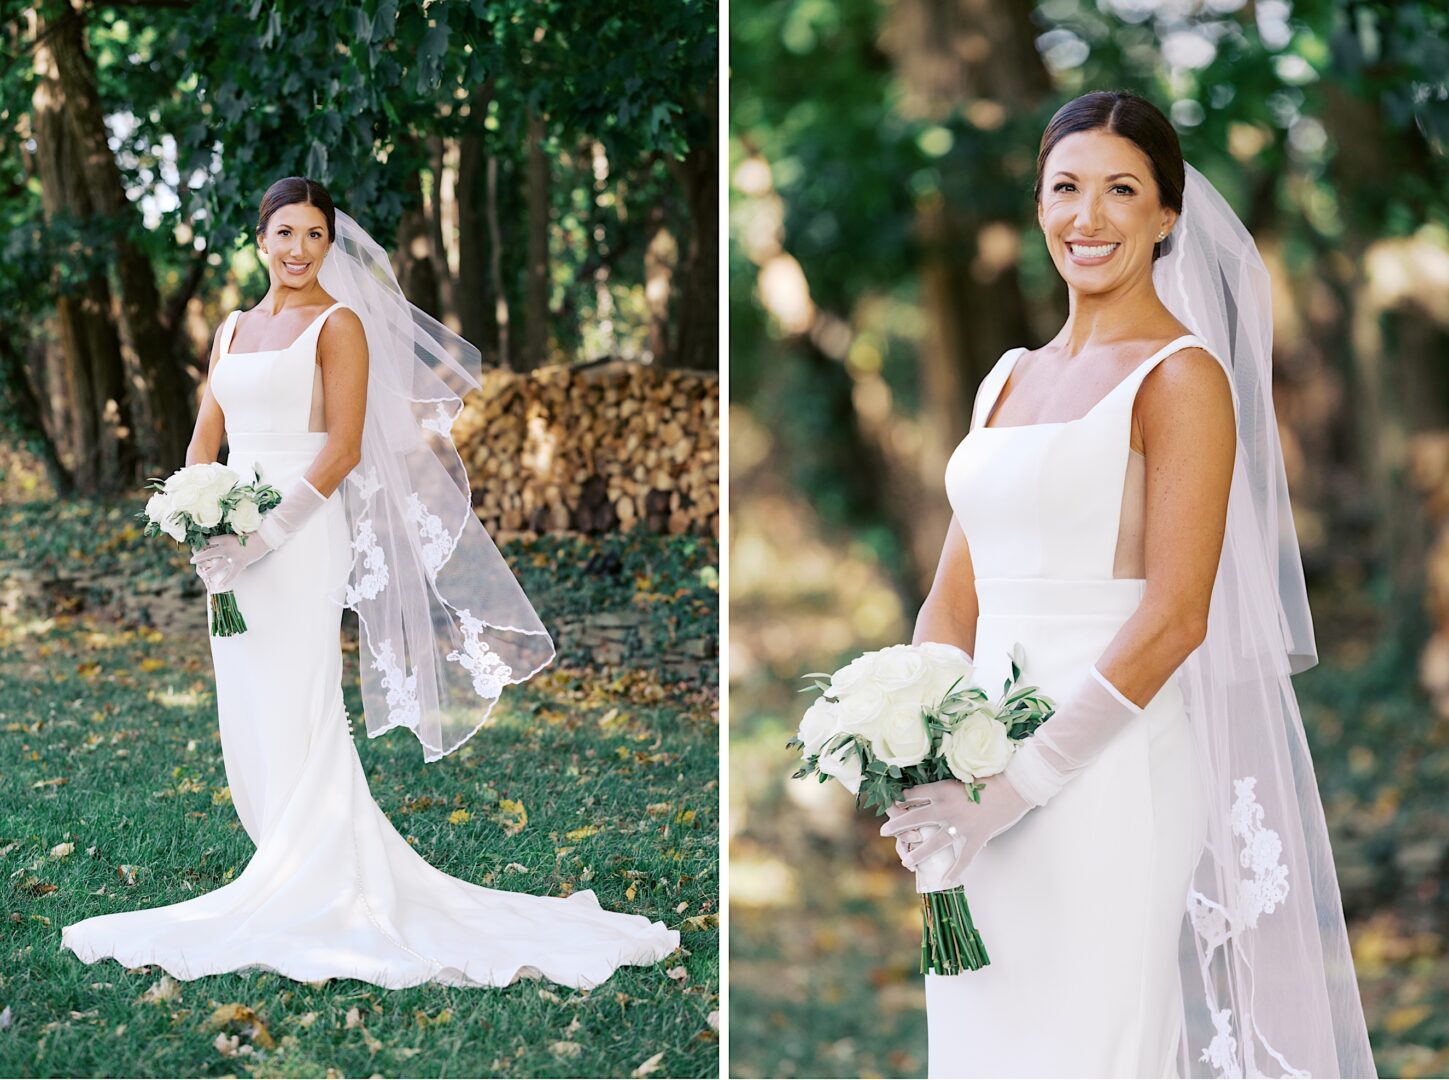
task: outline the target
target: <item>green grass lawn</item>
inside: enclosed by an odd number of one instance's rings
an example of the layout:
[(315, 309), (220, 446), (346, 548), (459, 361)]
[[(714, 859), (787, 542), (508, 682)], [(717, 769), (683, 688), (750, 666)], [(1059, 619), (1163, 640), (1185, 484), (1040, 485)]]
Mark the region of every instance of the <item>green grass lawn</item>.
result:
[[(564, 651), (552, 669), (504, 696), (490, 725), (450, 758), (425, 765), (417, 740), (403, 731), (368, 740), (362, 727), (355, 644), (344, 650), (347, 701), (374, 797), (422, 855), (448, 873), (495, 887), (554, 896), (592, 887), (605, 908), (656, 918), (681, 931), (682, 950), (650, 968), (625, 967), (590, 992), (527, 979), (497, 990), (427, 986), (393, 991), (351, 980), (312, 985), (259, 971), (173, 983), (156, 967), (128, 970), (109, 959), (87, 967), (60, 946), (60, 927), (91, 915), (170, 903), (209, 891), (241, 872), (253, 849), (230, 804), (217, 732), (210, 658), (205, 636), (118, 624), (105, 607), (86, 603), (71, 611), (22, 609), (0, 619), (0, 870), (5, 874), (4, 937), (0, 947), (0, 1075), (285, 1076), (629, 1076), (637, 1070), (672, 1076), (718, 1075), (718, 714), (714, 664), (687, 681), (664, 682), (645, 655), (608, 669), (590, 666)], [(643, 606), (656, 609), (663, 640), (716, 625), (715, 547), (709, 541), (614, 537), (596, 541), (566, 538), (503, 545), (546, 623), (558, 613)], [(126, 518), (135, 501), (28, 505), (0, 509), (0, 564), (63, 568), (78, 550), (89, 562), (135, 582), (190, 572), (171, 543), (129, 536)], [(522, 802), (527, 826), (510, 836), (506, 800)]]

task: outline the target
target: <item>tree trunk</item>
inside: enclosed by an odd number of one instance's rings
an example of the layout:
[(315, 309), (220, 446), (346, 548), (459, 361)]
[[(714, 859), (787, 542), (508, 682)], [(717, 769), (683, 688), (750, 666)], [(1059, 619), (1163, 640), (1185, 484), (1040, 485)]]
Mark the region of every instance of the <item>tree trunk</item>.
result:
[[(441, 321), (440, 296), (432, 249), (432, 237), (426, 207), (424, 203), (420, 171), (408, 170), (405, 181), (405, 208), (400, 219), (393, 268), (404, 294), (411, 302)], [(406, 136), (411, 143), (416, 141), (410, 136)]]
[(123, 326), (138, 378), (132, 381), (143, 396), (148, 424), (138, 441), (146, 473), (164, 474), (183, 464), (194, 414), (191, 388), (187, 385), (180, 357), (169, 328), (162, 322), (162, 306), (151, 263), (131, 237), (137, 214), (125, 195), (121, 176), (108, 142), (93, 64), (85, 49), (85, 26), (80, 10), (58, 0), (46, 4), (42, 30), (53, 30), (37, 48), (36, 63), (52, 71), (64, 102), (64, 113), (80, 146), (81, 172), (95, 214), (116, 224), (113, 243)]
[(491, 81), (474, 92), (470, 100), (468, 127), (459, 139), (458, 193), (459, 313), (463, 336), (478, 346), (490, 363), (495, 361), (500, 352), (499, 329), (495, 287), (490, 275), (489, 260), (494, 242), (489, 237), (489, 225), (479, 205), (487, 200), (486, 130), (483, 125), (494, 88)]
[(684, 194), (689, 210), (691, 233), (680, 273), (682, 281), (678, 320), (678, 346), (663, 359), (670, 366), (702, 370), (717, 370), (719, 365), (719, 289), (718, 78), (712, 78), (707, 89), (708, 137), (690, 149), (682, 162), (670, 160), (671, 167)]
[(434, 276), (437, 282), (440, 312), (435, 317), (459, 333), (462, 326), (458, 311), (457, 292), (450, 264), (445, 234), (447, 223), (452, 218), (452, 208), (446, 205), (444, 190), (447, 167), (444, 141), (441, 136), (431, 136), (428, 141), (431, 176), (431, 183), (427, 201), (427, 219), (431, 242), (431, 255)]
[(666, 213), (662, 202), (657, 201), (650, 207), (644, 261), (645, 299), (649, 314), (647, 348), (651, 362), (660, 363), (670, 354), (670, 310), (673, 291), (673, 277), (678, 254), (675, 239), (666, 227)]
[(549, 185), (549, 162), (544, 144), (547, 134), (544, 120), (532, 107), (529, 112), (527, 131), (528, 164), (527, 203), (527, 253), (523, 368), (530, 369), (541, 367), (547, 361), (549, 338), (549, 301), (550, 293), (548, 243), (551, 203)]
[(45, 421), (38, 387), (30, 376), (31, 367), (27, 359), (13, 344), (24, 339), (23, 330), (0, 322), (0, 373), (5, 385), (0, 388), (0, 394), (9, 399), (14, 410), (16, 425), (15, 435), (41, 462), (55, 495), (60, 498), (70, 497), (75, 491), (74, 477), (61, 461), (54, 436)]
[[(129, 427), (120, 340), (112, 320), (112, 302), (104, 271), (97, 271), (83, 283), (63, 285), (60, 267), (55, 273), (57, 330), (60, 343), (60, 388), (63, 407), (51, 410), (67, 421), (61, 432), (70, 454), (72, 475), (79, 490), (88, 493), (120, 491), (135, 481), (133, 445), (125, 441)], [(64, 220), (83, 226), (95, 218), (95, 207), (82, 177), (81, 147), (67, 113), (72, 107), (58, 72), (56, 54), (63, 27), (39, 40), (34, 58), (33, 128), (36, 140), (35, 163), (41, 186), (42, 207), (48, 224)], [(47, 23), (35, 19), (36, 36), (47, 34)], [(61, 18), (78, 24), (78, 18), (62, 13)]]
[(489, 275), (494, 298), (497, 333), (497, 355), (499, 366), (510, 370), (513, 366), (510, 342), (510, 323), (506, 289), (502, 274), (500, 230), (498, 208), (498, 185), (499, 159), (496, 154), (487, 153), (485, 166), (486, 176), (486, 216), (489, 239)]

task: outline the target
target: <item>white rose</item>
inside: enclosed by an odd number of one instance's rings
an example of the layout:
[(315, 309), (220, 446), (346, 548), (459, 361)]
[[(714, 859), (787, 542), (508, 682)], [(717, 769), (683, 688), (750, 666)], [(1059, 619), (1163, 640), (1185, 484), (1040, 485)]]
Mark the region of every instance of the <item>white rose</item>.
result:
[(179, 469), (165, 481), (164, 492), (171, 497), (174, 509), (190, 513), (208, 486), (208, 476), (203, 466), (195, 465)]
[(1015, 751), (1004, 724), (987, 712), (975, 712), (965, 717), (944, 737), (941, 750), (953, 775), (965, 782), (996, 774), (1004, 769)]
[(174, 510), (170, 497), (163, 492), (155, 492), (146, 503), (145, 512), (149, 520), (159, 525), (164, 523)]
[(260, 513), (256, 502), (248, 498), (242, 498), (227, 512), (226, 519), (234, 532), (240, 535), (250, 534), (256, 530), (260, 521)]
[(203, 493), (191, 511), (192, 520), (201, 528), (211, 528), (220, 523), (222, 515), (222, 509), (219, 501), (208, 494)]
[(833, 777), (839, 781), (853, 794), (858, 793), (863, 771), (859, 753), (851, 743), (848, 742), (821, 757), (816, 765), (822, 774)]
[(184, 541), (186, 533), (185, 525), (175, 517), (175, 508), (169, 496), (162, 492), (156, 492), (147, 503), (146, 510), (149, 519), (157, 523), (164, 533), (178, 542)]
[(922, 700), (936, 706), (950, 692), (960, 693), (970, 687), (974, 669), (972, 664), (964, 652), (954, 646), (930, 642), (920, 646), (926, 657), (930, 670), (925, 684), (925, 690)]
[(827, 740), (839, 731), (838, 705), (829, 701), (823, 696), (816, 699), (806, 711), (799, 725), (798, 737), (804, 745), (801, 755), (807, 757), (817, 755)]
[(832, 696), (839, 697), (865, 683), (872, 681), (877, 654), (869, 651), (857, 657), (844, 667), (835, 672), (831, 677), (830, 690)]
[(213, 495), (219, 500), (224, 497), (240, 482), (241, 478), (238, 473), (226, 466), (219, 463), (210, 463), (202, 467), (207, 470), (205, 474), (205, 489), (208, 494)]
[(918, 644), (917, 649), (925, 658), (933, 662), (945, 662), (969, 668), (971, 664), (970, 657), (959, 647), (947, 643), (928, 641)]
[(931, 752), (931, 736), (919, 703), (901, 701), (892, 703), (886, 711), (871, 742), (874, 756), (889, 765), (906, 766), (918, 764)]
[(840, 730), (870, 738), (876, 733), (882, 715), (890, 702), (884, 693), (873, 684), (863, 683), (840, 697), (838, 711)]
[[(929, 664), (926, 658), (911, 645), (899, 645), (880, 650), (874, 668), (875, 683), (884, 691), (893, 696), (921, 690), (929, 671)], [(919, 692), (915, 695), (919, 701)]]

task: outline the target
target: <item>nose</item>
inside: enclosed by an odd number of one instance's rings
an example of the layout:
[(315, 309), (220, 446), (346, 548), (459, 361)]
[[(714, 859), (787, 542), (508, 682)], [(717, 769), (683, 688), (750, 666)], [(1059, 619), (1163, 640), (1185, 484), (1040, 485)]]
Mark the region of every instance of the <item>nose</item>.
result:
[(1078, 211), (1074, 219), (1074, 227), (1081, 232), (1090, 235), (1097, 230), (1099, 223), (1099, 207), (1097, 197), (1089, 195), (1081, 200), (1078, 205)]

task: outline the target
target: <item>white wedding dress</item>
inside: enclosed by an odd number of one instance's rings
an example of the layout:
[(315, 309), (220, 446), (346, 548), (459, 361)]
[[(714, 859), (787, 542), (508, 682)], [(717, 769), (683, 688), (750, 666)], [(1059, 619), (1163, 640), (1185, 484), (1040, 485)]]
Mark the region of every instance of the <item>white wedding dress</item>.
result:
[[(127, 966), (157, 964), (180, 980), (257, 966), (297, 979), (355, 978), (393, 989), (433, 981), (462, 986), (504, 986), (519, 977), (538, 977), (579, 989), (599, 984), (621, 965), (652, 965), (678, 948), (679, 932), (641, 916), (602, 910), (592, 889), (554, 898), (493, 889), (448, 876), (422, 859), (399, 834), (371, 797), (351, 733), (341, 685), (340, 608), (326, 597), (348, 577), (353, 555), (340, 490), (287, 543), (244, 570), (232, 587), (248, 631), (235, 637), (211, 638), (222, 749), (234, 806), (257, 851), (237, 879), (201, 897), (158, 908), (97, 916), (63, 928), (62, 943), (88, 964), (109, 955)], [(228, 464), (251, 483), (258, 465), (264, 481), (285, 492), (310, 466), (328, 436), (311, 430), (314, 394), (322, 393), (315, 346), (325, 318), (341, 304), (328, 308), (286, 349), (252, 353), (228, 352), (238, 311), (227, 319), (211, 388), (226, 417)]]
[[(1184, 1007), (1177, 949), (1189, 929), (1187, 905), (1191, 876), (1207, 836), (1205, 779), (1174, 674), (1140, 713), (1056, 797), (986, 844), (962, 877), (966, 896), (991, 960), (984, 969), (953, 976), (927, 975), (928, 1070), (931, 1077), (1176, 1077)], [(1018, 641), (1024, 649), (1023, 681), (1054, 697), (1065, 694), (1103, 652), (1144, 594), (1141, 561), (1145, 459), (1129, 447), (1133, 402), (1142, 379), (1162, 358), (1204, 341), (1188, 335), (1150, 356), (1077, 421), (986, 427), (1020, 349), (1003, 354), (978, 391), (970, 429), (947, 464), (947, 496), (969, 543), (979, 607), (972, 682), (996, 696), (1010, 673), (1010, 651)]]

